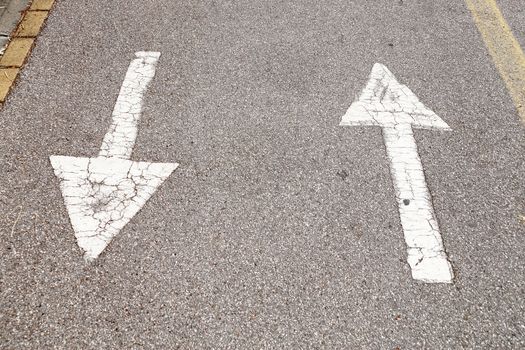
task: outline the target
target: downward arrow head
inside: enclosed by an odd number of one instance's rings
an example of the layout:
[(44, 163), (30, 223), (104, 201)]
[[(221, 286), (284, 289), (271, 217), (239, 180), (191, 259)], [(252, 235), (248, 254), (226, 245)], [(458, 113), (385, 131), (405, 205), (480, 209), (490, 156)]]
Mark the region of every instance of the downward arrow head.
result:
[(366, 125), (386, 127), (393, 127), (403, 124), (409, 124), (416, 128), (433, 129), (450, 129), (448, 125), (432, 111), (423, 105), (412, 91), (406, 86), (399, 83), (391, 72), (382, 64), (376, 63), (373, 68), (370, 76), (370, 80), (357, 101), (352, 104), (344, 116), (342, 117), (341, 126), (349, 126)]
[(142, 207), (155, 191), (170, 175), (179, 165), (175, 163), (160, 163), (136, 162), (124, 159), (100, 157), (92, 158), (83, 158), (60, 156), (51, 156), (50, 160), (56, 175), (60, 180), (60, 186), (78, 244), (85, 252), (85, 259), (89, 261), (96, 259), (109, 243)]

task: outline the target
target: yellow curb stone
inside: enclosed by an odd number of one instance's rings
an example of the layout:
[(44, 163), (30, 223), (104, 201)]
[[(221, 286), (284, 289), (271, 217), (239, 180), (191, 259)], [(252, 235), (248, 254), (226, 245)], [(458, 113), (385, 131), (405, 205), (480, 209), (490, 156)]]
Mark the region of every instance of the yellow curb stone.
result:
[(20, 71), (20, 68), (24, 63), (30, 52), (35, 40), (39, 33), (55, 1), (56, 0), (34, 0), (31, 4), (30, 9), (26, 12), (17, 29), (3, 56), (0, 56), (0, 104), (4, 103)]
[(0, 60), (0, 66), (7, 67), (20, 67), (25, 63), (26, 58), (29, 53), (34, 42), (34, 39), (30, 38), (14, 38), (9, 44), (4, 54)]
[(0, 102), (4, 102), (8, 94), (10, 89), (14, 82), (19, 72), (19, 68), (1, 68), (0, 71)]
[(33, 0), (32, 4), (30, 8), (31, 11), (38, 10), (42, 10), (47, 11), (51, 9), (55, 1), (56, 0)]
[(39, 33), (40, 30), (44, 22), (47, 17), (48, 13), (47, 11), (28, 11), (21, 22), (15, 36), (22, 37), (36, 37)]

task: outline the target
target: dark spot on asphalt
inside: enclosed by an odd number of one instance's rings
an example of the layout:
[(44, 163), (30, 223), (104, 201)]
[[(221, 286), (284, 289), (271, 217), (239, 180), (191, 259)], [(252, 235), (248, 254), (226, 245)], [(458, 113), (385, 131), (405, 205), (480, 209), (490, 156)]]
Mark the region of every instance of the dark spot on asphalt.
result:
[(388, 46), (392, 47), (395, 45), (392, 43), (388, 43)]
[(408, 199), (404, 199), (403, 202), (405, 206), (406, 204), (406, 206), (410, 204), (410, 200)]
[(342, 180), (345, 180), (348, 176), (349, 175), (347, 171), (343, 169), (343, 170), (338, 171), (337, 174)]

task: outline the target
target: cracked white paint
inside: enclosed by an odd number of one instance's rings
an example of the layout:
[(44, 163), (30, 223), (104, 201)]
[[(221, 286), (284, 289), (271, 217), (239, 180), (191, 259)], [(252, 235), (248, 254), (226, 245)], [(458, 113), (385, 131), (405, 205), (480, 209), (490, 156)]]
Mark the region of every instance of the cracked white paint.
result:
[(84, 258), (89, 261), (96, 259), (109, 243), (143, 206), (160, 185), (164, 182), (177, 167), (177, 163), (160, 163), (138, 162), (129, 160), (136, 140), (138, 123), (141, 114), (143, 97), (148, 85), (155, 73), (155, 65), (161, 53), (154, 52), (138, 52), (130, 65), (120, 91), (112, 117), (112, 123), (105, 137), (98, 157), (90, 158), (59, 156), (51, 156), (50, 160), (56, 175), (60, 180), (62, 194), (79, 247), (85, 251)]
[(137, 134), (137, 125), (140, 119), (143, 105), (142, 100), (148, 86), (155, 74), (155, 70), (157, 62), (160, 56), (159, 52), (136, 52), (136, 58), (131, 63), (128, 69), (113, 111), (112, 118), (112, 123), (109, 130), (106, 134), (99, 152), (99, 156), (110, 157), (116, 157), (127, 159), (131, 157)]
[(451, 283), (453, 279), (452, 267), (447, 258), (425, 178), (415, 139), (413, 135), (412, 127), (428, 129), (441, 129), (450, 130), (449, 126), (433, 112), (423, 105), (408, 87), (399, 83), (388, 69), (383, 65), (376, 63), (373, 68), (370, 79), (358, 100), (354, 102), (342, 118), (340, 126), (382, 126), (383, 136), (390, 162), (391, 174), (395, 188), (401, 221), (408, 250), (408, 262), (411, 268), (413, 278), (430, 283)]
[(109, 243), (142, 207), (161, 184), (176, 168), (178, 164), (162, 163), (136, 162), (124, 159), (103, 157), (89, 158), (58, 156), (52, 156), (50, 159), (56, 175), (60, 180), (60, 184), (64, 201), (66, 205), (78, 244), (85, 252), (85, 259), (94, 260), (106, 247)]

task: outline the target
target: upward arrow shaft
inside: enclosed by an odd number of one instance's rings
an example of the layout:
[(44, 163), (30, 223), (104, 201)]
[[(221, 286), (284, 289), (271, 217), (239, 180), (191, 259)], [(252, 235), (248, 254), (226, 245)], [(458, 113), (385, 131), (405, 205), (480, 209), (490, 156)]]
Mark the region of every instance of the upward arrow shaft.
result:
[(396, 193), (401, 221), (408, 250), (408, 262), (411, 267), (413, 278), (429, 282), (450, 282), (452, 278), (452, 269), (445, 253), (436, 217), (434, 213), (421, 162), (417, 151), (417, 147), (412, 128), (410, 124), (399, 124), (393, 127), (383, 127), (383, 136), (391, 166), (391, 173)]
[(104, 138), (102, 145), (100, 149), (99, 156), (106, 157), (115, 157), (125, 159), (130, 159), (137, 135), (137, 128), (142, 112), (144, 94), (155, 73), (156, 64), (160, 56), (159, 52), (136, 52), (136, 58), (131, 63), (128, 69), (114, 108), (112, 116), (112, 123)]

